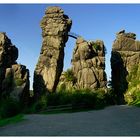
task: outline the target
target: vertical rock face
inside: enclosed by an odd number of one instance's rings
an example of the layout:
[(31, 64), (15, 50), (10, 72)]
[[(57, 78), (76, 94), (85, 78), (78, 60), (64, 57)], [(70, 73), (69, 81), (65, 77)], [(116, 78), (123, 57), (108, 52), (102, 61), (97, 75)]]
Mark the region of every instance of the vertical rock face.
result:
[(6, 35), (6, 33), (0, 33), (0, 96), (1, 98), (10, 97), (16, 100), (25, 102), (28, 100), (26, 100), (29, 96), (29, 70), (23, 65), (18, 65), (16, 61), (18, 57), (18, 49), (13, 45), (12, 45), (11, 41)]
[(18, 49), (13, 45), (12, 45), (11, 41), (6, 35), (6, 33), (0, 33), (0, 66), (3, 67), (8, 67), (15, 63), (16, 63), (16, 61), (18, 57)]
[(41, 22), (42, 33), (43, 41), (40, 56), (37, 64), (35, 69), (34, 76), (34, 85), (33, 83), (34, 91), (35, 95), (38, 95), (44, 93), (48, 91), (51, 92), (55, 91), (56, 88), (59, 81), (60, 76), (63, 69), (64, 50), (65, 44), (67, 41), (68, 37), (68, 33), (70, 30), (72, 22), (71, 21), (68, 17), (69, 16), (64, 15), (64, 11), (61, 8), (57, 7), (49, 7), (46, 11), (44, 16)]
[(106, 80), (105, 66), (105, 47), (103, 41), (97, 40), (96, 42), (90, 41), (86, 41), (82, 38), (78, 38), (76, 42), (76, 46), (73, 53), (72, 64), (72, 70), (77, 81), (76, 82), (76, 87), (81, 89), (82, 88), (88, 88), (92, 89), (105, 88), (106, 86), (107, 78)]
[[(118, 104), (122, 104), (126, 101), (127, 102), (129, 102), (134, 94), (133, 94), (137, 89), (136, 87), (140, 87), (140, 86), (138, 86), (140, 82), (139, 70), (140, 68), (139, 62), (140, 58), (140, 42), (138, 41), (136, 41), (136, 34), (132, 33), (125, 33), (125, 29), (117, 33), (116, 39), (114, 42), (112, 50), (111, 62), (112, 74), (112, 86), (117, 96)], [(131, 87), (135, 86), (135, 88), (135, 89)], [(133, 89), (133, 91), (130, 91), (130, 89)], [(137, 83), (134, 82), (138, 81), (137, 82)]]

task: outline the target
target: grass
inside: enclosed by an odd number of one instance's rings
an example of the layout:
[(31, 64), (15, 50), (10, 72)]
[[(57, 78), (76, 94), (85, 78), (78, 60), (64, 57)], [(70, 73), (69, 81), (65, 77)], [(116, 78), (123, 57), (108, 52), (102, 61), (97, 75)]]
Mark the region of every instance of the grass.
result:
[(19, 114), (13, 117), (8, 118), (0, 120), (0, 127), (10, 124), (14, 124), (24, 120), (23, 115), (24, 114)]
[(140, 101), (139, 101), (135, 103), (135, 106), (140, 107)]

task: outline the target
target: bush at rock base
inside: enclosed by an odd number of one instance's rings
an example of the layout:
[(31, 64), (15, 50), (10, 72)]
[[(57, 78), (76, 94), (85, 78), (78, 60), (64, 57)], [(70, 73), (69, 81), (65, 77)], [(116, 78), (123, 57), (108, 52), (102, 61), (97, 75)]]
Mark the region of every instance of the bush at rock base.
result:
[(39, 100), (34, 104), (32, 106), (28, 111), (28, 113), (33, 113), (45, 110), (47, 110), (47, 107), (52, 106), (57, 106), (66, 105), (70, 104), (72, 107), (72, 109), (80, 109), (84, 108), (93, 109), (97, 109), (104, 108), (106, 106), (115, 104), (114, 99), (113, 101), (113, 96), (110, 90), (106, 94), (104, 90), (92, 91), (88, 89), (84, 89), (82, 90), (74, 90), (70, 91), (66, 90), (55, 93), (50, 93), (46, 95), (45, 94), (41, 96)]
[(21, 112), (22, 109), (20, 107), (20, 103), (10, 98), (6, 98), (8, 99), (1, 100), (0, 103), (0, 119), (11, 117), (15, 116), (16, 115)]
[(15, 82), (16, 86), (20, 86), (25, 82), (21, 79), (15, 79)]
[(126, 92), (124, 95), (126, 103), (130, 105), (135, 105), (139, 104), (140, 100), (140, 81), (139, 76), (140, 74), (139, 65), (134, 65), (132, 69), (127, 78), (128, 82), (129, 82), (127, 91)]
[(67, 69), (67, 70), (64, 74), (66, 81), (68, 81), (75, 82), (76, 80), (76, 79), (72, 70), (73, 69)]

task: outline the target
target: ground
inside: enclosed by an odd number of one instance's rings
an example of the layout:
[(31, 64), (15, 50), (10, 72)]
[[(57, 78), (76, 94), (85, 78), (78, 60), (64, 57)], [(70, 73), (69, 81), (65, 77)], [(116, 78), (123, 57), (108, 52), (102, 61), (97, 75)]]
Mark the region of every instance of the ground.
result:
[(9, 125), (2, 127), (0, 127), (0, 135), (3, 136), (140, 136), (140, 108), (124, 105), (120, 105), (122, 106), (111, 106), (101, 110), (95, 110), (83, 112), (71, 113), (56, 114), (46, 115), (39, 114), (25, 115), (25, 120), (21, 122), (14, 124)]

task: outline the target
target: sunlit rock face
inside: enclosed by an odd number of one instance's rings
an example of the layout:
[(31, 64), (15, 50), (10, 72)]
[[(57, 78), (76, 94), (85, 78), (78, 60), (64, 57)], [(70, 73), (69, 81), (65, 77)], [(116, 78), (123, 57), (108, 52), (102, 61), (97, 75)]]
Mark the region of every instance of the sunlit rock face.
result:
[(132, 96), (134, 96), (134, 92), (135, 92), (139, 89), (140, 85), (139, 86), (140, 81), (139, 70), (140, 72), (140, 67), (139, 63), (140, 57), (140, 41), (137, 41), (136, 38), (136, 34), (132, 33), (126, 33), (124, 29), (116, 34), (116, 38), (113, 44), (111, 59), (112, 77), (112, 86), (117, 97), (118, 104), (123, 104), (126, 102), (130, 103), (129, 102), (133, 101)]
[(42, 46), (38, 62), (35, 69), (34, 76), (34, 81), (33, 85), (34, 91), (35, 96), (39, 96), (39, 95), (47, 92), (51, 92), (55, 91), (61, 74), (63, 69), (64, 49), (66, 43), (68, 39), (68, 33), (70, 30), (72, 22), (67, 15), (65, 15), (63, 10), (61, 8), (57, 7), (50, 7), (45, 11), (45, 15), (42, 20), (40, 25), (42, 29), (42, 35), (43, 39)]
[(74, 49), (72, 61), (72, 70), (76, 79), (76, 87), (80, 89), (86, 88), (91, 89), (106, 88), (107, 78), (106, 80), (105, 65), (105, 47), (103, 41), (99, 40), (95, 41), (87, 41), (80, 37), (80, 38), (77, 39), (75, 48)]
[(26, 69), (26, 66), (18, 64), (17, 63), (16, 61), (18, 57), (18, 49), (12, 44), (10, 39), (7, 37), (6, 33), (1, 32), (0, 35), (0, 96), (1, 98), (5, 98), (10, 97), (18, 101), (22, 101), (23, 103), (27, 102), (25, 103), (29, 102), (27, 101), (29, 97), (29, 71), (30, 70)]

